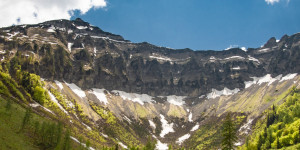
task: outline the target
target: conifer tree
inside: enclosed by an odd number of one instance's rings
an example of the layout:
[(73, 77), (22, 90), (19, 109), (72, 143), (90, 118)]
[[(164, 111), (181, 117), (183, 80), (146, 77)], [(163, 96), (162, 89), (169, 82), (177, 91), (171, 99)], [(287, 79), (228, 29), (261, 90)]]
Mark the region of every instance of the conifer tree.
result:
[(222, 149), (225, 150), (230, 150), (234, 149), (234, 144), (237, 140), (237, 138), (235, 128), (235, 124), (233, 120), (232, 121), (232, 117), (231, 113), (228, 113), (223, 124), (222, 137), (223, 135), (222, 144)]
[(9, 111), (11, 108), (11, 100), (9, 99), (7, 99), (7, 102), (5, 107), (6, 111)]
[(29, 123), (31, 115), (31, 110), (29, 107), (27, 110), (26, 108), (25, 116), (24, 116), (20, 130), (21, 132), (25, 127), (28, 123)]
[(70, 150), (71, 148), (71, 143), (70, 132), (68, 129), (65, 134), (65, 136), (63, 146), (63, 150)]

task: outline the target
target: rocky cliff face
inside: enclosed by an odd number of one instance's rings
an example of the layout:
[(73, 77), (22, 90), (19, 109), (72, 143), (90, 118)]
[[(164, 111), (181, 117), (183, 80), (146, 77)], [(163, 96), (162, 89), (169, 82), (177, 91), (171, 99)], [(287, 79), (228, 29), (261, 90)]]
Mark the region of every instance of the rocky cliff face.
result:
[(210, 92), (214, 89), (220, 90), (226, 88), (233, 89), (237, 88), (242, 89), (245, 87), (244, 82), (249, 80), (254, 76), (262, 76), (266, 74), (271, 74), (275, 76), (279, 74), (296, 73), (300, 72), (299, 61), (299, 49), (300, 34), (289, 36), (285, 35), (277, 42), (275, 38), (271, 38), (265, 45), (260, 48), (244, 50), (237, 48), (221, 51), (195, 51), (188, 49), (170, 49), (149, 44), (150, 43), (132, 43), (124, 39), (120, 36), (106, 32), (79, 19), (73, 21), (61, 20), (50, 21), (35, 25), (15, 26), (1, 29), (1, 42), (6, 50), (16, 49), (35, 53), (33, 57), (39, 59), (39, 63), (29, 64), (22, 64), (22, 67), (34, 72), (36, 72), (44, 78), (68, 81), (76, 84), (85, 89), (94, 88), (104, 88), (110, 90), (120, 90), (128, 92), (148, 94), (153, 96), (164, 95), (175, 95), (197, 97)]
[[(90, 126), (99, 128), (111, 126), (107, 121), (107, 116), (100, 115), (93, 106), (97, 105), (102, 113), (111, 112), (119, 121), (113, 125), (127, 126), (125, 130), (143, 144), (147, 139), (146, 135), (151, 135), (158, 141), (157, 146), (167, 147), (166, 143), (179, 146), (183, 144), (187, 148), (194, 149), (200, 144), (205, 142), (200, 137), (208, 137), (197, 130), (206, 131), (206, 126), (219, 126), (225, 112), (231, 111), (244, 118), (239, 125), (248, 120), (256, 119), (271, 105), (283, 101), (289, 88), (293, 86), (299, 87), (300, 79), (297, 75), (300, 71), (300, 33), (290, 36), (285, 35), (279, 41), (272, 37), (263, 47), (243, 49), (237, 48), (221, 51), (195, 51), (188, 49), (171, 49), (157, 46), (146, 43), (133, 43), (122, 38), (121, 36), (106, 32), (79, 19), (73, 21), (63, 20), (50, 21), (34, 25), (28, 25), (14, 26), (0, 29), (0, 53), (1, 69), (12, 74), (16, 74), (15, 69), (19, 69), (40, 75), (45, 81), (45, 88), (50, 93), (55, 90), (71, 102), (75, 102), (83, 108), (83, 113), (88, 117)], [(122, 139), (114, 134), (109, 134), (111, 130), (100, 129), (116, 140), (119, 139), (127, 144), (132, 144), (125, 135)], [(209, 147), (216, 144), (208, 144), (204, 149), (218, 149), (218, 147)], [(215, 138), (215, 129), (212, 129), (211, 137)], [(187, 139), (187, 143), (182, 142)]]

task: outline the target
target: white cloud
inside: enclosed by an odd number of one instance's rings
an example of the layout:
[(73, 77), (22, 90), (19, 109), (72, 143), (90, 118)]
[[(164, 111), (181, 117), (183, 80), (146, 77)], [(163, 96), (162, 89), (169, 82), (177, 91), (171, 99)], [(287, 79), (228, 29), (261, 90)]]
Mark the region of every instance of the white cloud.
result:
[(277, 3), (281, 0), (266, 0), (264, 1), (268, 3), (266, 4), (269, 4), (274, 5), (272, 4)]
[(104, 7), (107, 5), (106, 0), (20, 0), (1, 0), (0, 7), (0, 27), (9, 26), (15, 24), (31, 24), (38, 23), (49, 20), (58, 19), (70, 19), (73, 14), (74, 10), (79, 10), (83, 15), (91, 9), (94, 8), (94, 9)]

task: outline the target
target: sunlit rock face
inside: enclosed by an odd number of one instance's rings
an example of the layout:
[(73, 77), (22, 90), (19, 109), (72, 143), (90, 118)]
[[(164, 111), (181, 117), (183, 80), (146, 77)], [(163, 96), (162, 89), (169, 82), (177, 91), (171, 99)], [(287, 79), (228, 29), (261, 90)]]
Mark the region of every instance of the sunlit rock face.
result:
[[(79, 19), (71, 21), (65, 20), (58, 20), (50, 21), (34, 25), (26, 25), (9, 27), (0, 29), (2, 34), (1, 41), (8, 51), (16, 49), (28, 52), (23, 56), (28, 57), (32, 56), (40, 59), (39, 64), (24, 64), (22, 67), (32, 72), (36, 72), (44, 78), (51, 79), (73, 83), (84, 89), (90, 89), (95, 88), (100, 89), (125, 91), (131, 93), (147, 94), (151, 96), (166, 96), (173, 95), (180, 96), (199, 97), (212, 92), (225, 90), (230, 91), (241, 90), (245, 88), (245, 81), (253, 81), (253, 77), (262, 77), (269, 73), (273, 79), (280, 74), (285, 75), (289, 73), (300, 73), (299, 62), (299, 47), (300, 33), (290, 36), (284, 35), (280, 41), (272, 38), (262, 47), (254, 49), (250, 48), (246, 49), (235, 48), (222, 51), (214, 51), (210, 50), (200, 51), (195, 51), (188, 49), (171, 49), (163, 47), (159, 47), (148, 43), (133, 43), (118, 35), (103, 31), (101, 29)], [(23, 41), (11, 48), (12, 43), (16, 43), (15, 39)]]

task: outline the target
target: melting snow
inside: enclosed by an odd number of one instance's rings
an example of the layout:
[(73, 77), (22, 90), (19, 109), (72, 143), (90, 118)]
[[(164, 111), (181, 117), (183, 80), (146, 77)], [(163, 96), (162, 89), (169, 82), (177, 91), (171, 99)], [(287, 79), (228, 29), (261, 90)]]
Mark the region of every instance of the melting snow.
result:
[(153, 127), (155, 130), (156, 126), (155, 123), (153, 121), (149, 120), (148, 120), (151, 127)]
[(168, 150), (168, 145), (164, 143), (162, 143), (158, 140), (157, 139), (156, 150)]
[(76, 28), (82, 30), (83, 29), (87, 29), (89, 27), (85, 26), (76, 26)]
[(125, 149), (128, 149), (128, 147), (124, 144), (122, 142), (118, 142), (119, 145)]
[(77, 95), (81, 98), (87, 97), (86, 96), (86, 95), (84, 91), (75, 84), (74, 83), (68, 84), (70, 83), (65, 82), (68, 87)]
[(90, 127), (87, 125), (83, 123), (81, 124), (84, 125), (88, 130), (92, 130), (91, 127)]
[(233, 67), (232, 70), (240, 70), (241, 69), (240, 66), (236, 66), (238, 67)]
[(162, 124), (162, 130), (160, 134), (160, 137), (164, 138), (165, 135), (171, 132), (175, 132), (173, 128), (173, 123), (169, 124), (165, 118), (162, 114), (160, 114), (161, 120), (160, 120)]
[(71, 53), (71, 50), (73, 43), (68, 43), (68, 49)]
[(186, 140), (190, 137), (190, 134), (186, 134), (181, 137), (179, 138), (178, 139), (176, 142), (177, 143), (180, 145)]
[[(85, 148), (86, 146), (86, 144), (80, 142), (79, 140), (72, 136), (70, 136), (71, 139), (80, 144), (84, 146)], [(89, 150), (96, 150), (94, 148), (90, 147), (89, 146)]]
[(241, 56), (230, 56), (232, 57), (225, 58), (225, 60), (236, 59), (240, 59), (244, 60), (245, 58)]
[(104, 103), (105, 105), (108, 104), (108, 99), (107, 101), (106, 94), (103, 92), (106, 90), (102, 89), (97, 89), (93, 88), (91, 93), (92, 93), (96, 96), (99, 101)]
[(112, 92), (118, 93), (118, 94), (123, 98), (121, 99), (128, 100), (139, 103), (139, 104), (144, 105), (145, 102), (150, 103), (153, 101), (151, 96), (150, 96), (146, 94), (127, 93), (122, 91), (114, 90)]
[(132, 121), (126, 116), (124, 114), (123, 119), (125, 120), (129, 123), (131, 124)]
[(241, 146), (243, 144), (240, 142), (238, 142), (233, 145), (237, 146)]
[(155, 59), (163, 61), (172, 61), (172, 59), (167, 57), (159, 56), (149, 56), (149, 58)]
[(263, 48), (265, 49), (261, 49), (257, 52), (262, 52), (263, 53), (267, 52), (271, 50), (270, 48)]
[(261, 62), (257, 59), (249, 55), (248, 54), (248, 58), (251, 62), (252, 61), (259, 63)]
[(262, 77), (250, 77), (254, 80), (252, 81), (247, 81), (243, 82), (245, 83), (245, 88), (247, 88), (253, 85), (254, 84), (258, 84), (260, 85), (264, 83), (268, 83), (268, 87), (269, 86), (274, 82), (277, 81), (281, 82), (286, 80), (290, 80), (296, 77), (297, 75), (297, 73), (293, 73), (295, 74), (287, 74), (286, 76), (282, 77), (282, 75), (278, 75), (277, 77), (273, 78), (272, 78), (270, 74), (268, 74)]
[(29, 104), (30, 106), (35, 108), (39, 106), (41, 107), (45, 110), (49, 112), (54, 115), (55, 115), (52, 111), (45, 107), (37, 103), (33, 103), (35, 104)]
[(1, 50), (0, 53), (1, 54), (5, 54), (7, 52), (5, 50)]
[(73, 30), (70, 30), (69, 28), (68, 33), (68, 34), (73, 33)]
[(94, 49), (94, 56), (96, 56), (97, 50), (95, 46)]
[(48, 93), (50, 97), (50, 98), (54, 103), (58, 105), (58, 106), (64, 113), (68, 115), (68, 112), (60, 105), (58, 101), (52, 93), (48, 91)]
[(55, 28), (56, 27), (52, 26), (46, 30), (48, 31), (46, 32), (55, 32)]
[(249, 134), (249, 131), (251, 131), (251, 126), (253, 119), (249, 119), (247, 123), (240, 127), (240, 129), (238, 131), (241, 133), (239, 134), (246, 133), (244, 134)]
[(286, 80), (290, 80), (296, 77), (297, 75), (297, 73), (293, 73), (295, 74), (287, 74), (286, 76), (282, 77), (282, 78), (279, 82), (285, 81)]
[(191, 129), (191, 132), (198, 130), (200, 126), (201, 125), (197, 124)]
[(241, 51), (242, 49), (243, 51), (247, 52), (247, 51), (246, 47), (241, 47)]
[(170, 95), (172, 96), (167, 96), (167, 101), (171, 104), (175, 105), (180, 106), (184, 105), (186, 103), (182, 100), (185, 98), (186, 98), (186, 96), (182, 96)]
[(198, 98), (200, 99), (205, 97), (205, 95), (202, 95)]
[(116, 42), (123, 43), (129, 43), (131, 42), (120, 41), (112, 39), (111, 39), (108, 37), (92, 36), (91, 37), (91, 38), (100, 39), (102, 39)]
[(62, 83), (56, 80), (55, 81), (56, 85), (61, 89), (63, 89), (63, 87)]
[(108, 138), (108, 135), (104, 134), (105, 133), (100, 133), (103, 137)]
[(220, 96), (224, 95), (226, 96), (238, 93), (240, 90), (237, 88), (236, 88), (232, 90), (229, 89), (225, 87), (223, 90), (219, 91), (215, 89), (212, 89), (212, 92), (207, 95), (207, 97), (208, 99), (220, 97)]
[(193, 122), (192, 117), (192, 113), (191, 111), (188, 117), (188, 121), (190, 122)]

